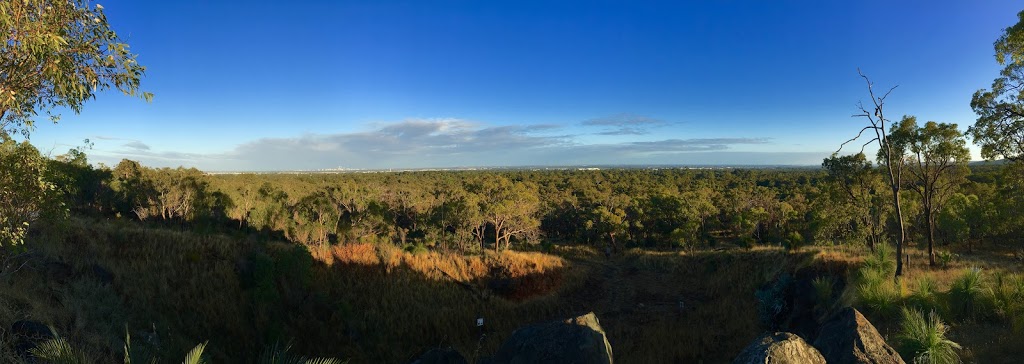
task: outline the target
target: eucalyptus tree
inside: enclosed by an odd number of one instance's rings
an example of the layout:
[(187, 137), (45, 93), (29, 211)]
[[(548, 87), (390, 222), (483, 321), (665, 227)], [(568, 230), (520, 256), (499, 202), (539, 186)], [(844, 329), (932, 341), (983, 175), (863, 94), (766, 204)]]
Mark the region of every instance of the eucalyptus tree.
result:
[(540, 222), (537, 216), (540, 202), (538, 197), (537, 186), (531, 182), (514, 182), (503, 176), (492, 176), (481, 181), (479, 197), (482, 214), (485, 222), (493, 227), (495, 235), (495, 250), (510, 248), (512, 238), (522, 239), (537, 235)]
[(86, 0), (20, 0), (16, 1), (0, 1), (0, 28), (4, 41), (0, 43), (0, 141), (3, 145), (0, 156), (5, 161), (0, 166), (0, 202), (0, 233), (8, 243), (21, 241), (34, 220), (51, 211), (42, 211), (36, 202), (50, 199), (49, 192), (53, 190), (52, 182), (46, 180), (45, 163), (38, 151), (24, 143), (14, 143), (9, 135), (19, 133), (27, 138), (31, 132), (37, 116), (44, 112), (54, 123), (60, 119), (56, 109), (69, 109), (76, 113), (81, 111), (85, 102), (95, 97), (96, 93), (113, 88), (125, 94), (151, 99), (151, 94), (139, 91), (140, 81), (146, 68), (136, 62), (136, 56), (109, 26), (101, 5), (91, 6)]
[(66, 108), (78, 114), (86, 102), (104, 90), (115, 89), (127, 95), (151, 99), (152, 94), (138, 90), (146, 68), (137, 62), (137, 55), (130, 52), (129, 47), (110, 27), (101, 5), (92, 5), (87, 0), (21, 0), (0, 2), (0, 27), (3, 31), (4, 42), (0, 42), (0, 130), (6, 133), (21, 133), (28, 137), (39, 113), (45, 113), (55, 123), (61, 116), (53, 111)]
[(975, 143), (981, 146), (982, 156), (988, 159), (996, 159), (1000, 157), (1015, 161), (1024, 160), (1024, 11), (1018, 13), (1019, 23), (1005, 29), (1000, 37), (994, 44), (996, 61), (1004, 67), (994, 81), (990, 90), (981, 89), (972, 96), (971, 107), (979, 117), (969, 131)]
[(936, 218), (943, 205), (965, 180), (965, 176), (970, 172), (967, 166), (970, 159), (970, 153), (966, 146), (966, 140), (955, 124), (929, 122), (918, 128), (915, 117), (905, 117), (898, 125), (894, 125), (891, 138), (895, 143), (904, 144), (908, 153), (908, 170), (910, 177), (910, 186), (921, 198), (923, 220), (928, 243), (929, 265), (935, 265), (934, 253), (935, 229)]
[(864, 153), (841, 156), (834, 154), (830, 157), (825, 159), (822, 164), (828, 175), (828, 179), (838, 192), (837, 199), (842, 202), (839, 208), (843, 217), (839, 224), (852, 226), (855, 233), (864, 237), (869, 249), (873, 252), (880, 239), (885, 209), (878, 192), (881, 180), (881, 176), (867, 159)]

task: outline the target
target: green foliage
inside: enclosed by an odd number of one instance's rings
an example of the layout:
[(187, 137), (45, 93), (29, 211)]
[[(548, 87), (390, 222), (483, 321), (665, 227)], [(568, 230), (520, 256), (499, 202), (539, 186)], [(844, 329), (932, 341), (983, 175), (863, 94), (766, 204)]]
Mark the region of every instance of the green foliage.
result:
[(203, 357), (203, 352), (206, 347), (207, 343), (203, 343), (199, 344), (187, 353), (184, 360), (182, 364), (202, 364), (207, 362)]
[(1024, 84), (1024, 11), (1018, 13), (1019, 23), (1007, 28), (995, 43), (995, 54), (997, 62), (1004, 67), (999, 77), (994, 80), (990, 90), (979, 90), (972, 96), (971, 107), (978, 116), (977, 122), (968, 129), (975, 143), (981, 146), (982, 157), (989, 159), (996, 159), (1001, 157), (1013, 160), (1021, 160), (1024, 156), (1024, 141), (1019, 136), (1024, 130), (1024, 88), (1020, 87)]
[(260, 355), (257, 364), (342, 364), (348, 362), (333, 358), (308, 358), (297, 355), (290, 352), (292, 346), (278, 343), (273, 346), (266, 348)]
[(927, 317), (919, 310), (904, 307), (902, 311), (899, 338), (901, 355), (905, 358), (912, 358), (912, 363), (945, 364), (962, 363), (957, 352), (961, 349), (960, 345), (950, 340), (946, 336), (949, 329), (934, 311), (930, 312)]
[(919, 227), (927, 240), (931, 263), (933, 258), (935, 223), (945, 203), (957, 190), (969, 172), (970, 151), (966, 146), (966, 139), (955, 124), (928, 122), (919, 127), (914, 116), (906, 116), (894, 128), (890, 137), (906, 154), (909, 190), (916, 192), (921, 202), (921, 218)]
[(925, 311), (933, 311), (938, 309), (938, 299), (937, 295), (938, 291), (938, 283), (931, 277), (926, 275), (918, 279), (909, 299), (910, 303), (914, 306)]
[(899, 306), (902, 299), (902, 294), (890, 275), (871, 270), (862, 270), (857, 285), (857, 293), (860, 303), (877, 314), (887, 316), (895, 313), (895, 309)]
[(891, 276), (895, 273), (896, 267), (894, 250), (889, 245), (883, 244), (876, 247), (875, 251), (865, 259), (864, 266), (861, 272), (868, 271), (878, 274), (880, 276)]
[(840, 156), (836, 153), (824, 160), (822, 166), (828, 174), (822, 195), (815, 197), (816, 208), (812, 211), (816, 214), (814, 236), (816, 240), (832, 242), (864, 242), (875, 246), (881, 239), (884, 218), (890, 208), (881, 191), (885, 190), (879, 169), (874, 168), (863, 152), (852, 155)]
[(892, 249), (886, 245), (880, 245), (865, 261), (862, 267), (858, 270), (855, 282), (857, 297), (860, 303), (872, 311), (882, 315), (889, 315), (893, 314), (903, 298), (901, 290), (892, 279), (896, 269)]
[(404, 250), (415, 256), (423, 255), (428, 253), (429, 251), (425, 245), (421, 242), (418, 242), (414, 244), (407, 244)]
[(89, 364), (94, 362), (85, 355), (85, 354), (72, 348), (70, 344), (63, 338), (58, 337), (43, 342), (30, 350), (31, 354), (40, 359), (44, 360), (49, 363), (58, 364)]
[(957, 254), (945, 250), (941, 250), (936, 252), (936, 260), (939, 265), (944, 268), (950, 266), (951, 263), (957, 259)]
[(1009, 275), (1000, 273), (993, 275), (993, 282), (990, 290), (991, 300), (996, 314), (1011, 325), (1016, 332), (1024, 332), (1024, 277), (1018, 274)]
[(836, 280), (830, 276), (820, 276), (812, 279), (812, 285), (814, 289), (818, 307), (824, 309), (830, 308), (834, 300)]
[(792, 251), (798, 250), (804, 246), (804, 238), (800, 233), (796, 232), (790, 232), (783, 241), (783, 245), (787, 250)]
[(947, 244), (950, 243), (959, 243), (966, 242), (972, 235), (979, 235), (984, 228), (980, 227), (986, 223), (983, 208), (979, 202), (978, 196), (974, 195), (965, 195), (961, 193), (957, 193), (952, 195), (942, 208), (938, 216), (937, 223)]
[(986, 307), (984, 299), (985, 289), (982, 270), (978, 268), (972, 268), (966, 270), (951, 283), (949, 292), (950, 308), (954, 314), (963, 319), (971, 319), (976, 318), (983, 313)]
[(0, 83), (0, 133), (21, 133), (27, 136), (33, 128), (35, 116), (41, 111), (47, 113), (55, 123), (60, 116), (51, 112), (55, 109), (69, 109), (76, 113), (81, 111), (84, 103), (102, 91), (113, 88), (127, 95), (151, 99), (151, 94), (138, 91), (145, 68), (137, 63), (136, 56), (129, 51), (129, 46), (110, 28), (102, 7), (83, 0), (61, 1), (26, 0), (0, 2), (0, 28), (5, 29), (4, 41), (0, 43), (0, 63), (3, 67)]
[(46, 179), (47, 161), (29, 142), (16, 142), (0, 131), (0, 235), (0, 248), (11, 246), (20, 245), (34, 222), (41, 218), (62, 216), (66, 213), (60, 200), (55, 185)]

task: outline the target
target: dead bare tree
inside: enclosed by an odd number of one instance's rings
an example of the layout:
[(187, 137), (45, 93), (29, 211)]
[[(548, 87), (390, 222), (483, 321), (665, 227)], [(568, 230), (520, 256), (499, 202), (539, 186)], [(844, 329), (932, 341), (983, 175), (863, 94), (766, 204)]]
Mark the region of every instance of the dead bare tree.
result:
[(861, 129), (857, 135), (841, 145), (837, 153), (847, 144), (861, 139), (866, 131), (874, 131), (875, 137), (863, 144), (861, 148), (861, 153), (866, 146), (876, 142), (879, 148), (878, 158), (884, 169), (888, 178), (888, 183), (893, 195), (892, 199), (898, 232), (895, 232), (896, 238), (896, 264), (895, 279), (899, 279), (903, 272), (903, 251), (906, 235), (901, 206), (900, 193), (902, 186), (904, 159), (904, 146), (895, 144), (890, 140), (888, 128), (893, 124), (884, 116), (885, 99), (899, 86), (894, 86), (879, 97), (874, 92), (874, 85), (866, 75), (858, 68), (858, 73), (865, 81), (873, 105), (866, 107), (862, 102), (858, 102), (858, 107), (861, 112), (852, 116), (867, 119), (870, 124)]

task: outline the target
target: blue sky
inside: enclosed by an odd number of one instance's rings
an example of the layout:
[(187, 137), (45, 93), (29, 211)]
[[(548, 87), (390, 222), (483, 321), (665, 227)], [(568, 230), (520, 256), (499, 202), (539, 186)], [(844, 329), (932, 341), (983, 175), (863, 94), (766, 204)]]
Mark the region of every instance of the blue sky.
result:
[(82, 115), (65, 114), (59, 125), (40, 124), (31, 139), (40, 149), (58, 154), (88, 138), (95, 143), (90, 160), (111, 165), (125, 157), (153, 166), (188, 166), (208, 170), (264, 170), (594, 164), (817, 164), (864, 123), (850, 117), (866, 94), (858, 66), (881, 87), (900, 85), (889, 99), (889, 117), (913, 114), (920, 119), (957, 123), (964, 129), (975, 121), (969, 103), (974, 90), (988, 87), (998, 71), (991, 45), (1002, 29), (1015, 23), (1020, 6), (1008, 1), (706, 1), (683, 2), (595, 1), (294, 1), (146, 1), (102, 0), (112, 27), (130, 43), (148, 69), (142, 88), (155, 94), (152, 104), (106, 92), (87, 105)]

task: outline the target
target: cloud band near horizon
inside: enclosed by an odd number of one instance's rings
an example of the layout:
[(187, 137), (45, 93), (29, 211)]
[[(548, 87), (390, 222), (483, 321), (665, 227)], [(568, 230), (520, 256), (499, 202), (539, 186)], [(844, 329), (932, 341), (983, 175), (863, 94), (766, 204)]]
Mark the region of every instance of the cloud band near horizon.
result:
[(644, 117), (618, 115), (613, 117), (584, 121), (581, 125), (584, 130), (569, 134), (563, 126), (547, 124), (497, 126), (457, 119), (410, 119), (400, 122), (379, 124), (366, 131), (328, 134), (306, 134), (294, 137), (263, 138), (244, 143), (224, 152), (203, 154), (172, 151), (156, 151), (141, 141), (126, 143), (121, 139), (109, 137), (96, 137), (98, 145), (90, 159), (111, 165), (123, 158), (139, 161), (145, 165), (159, 167), (193, 167), (210, 171), (312, 170), (334, 168), (363, 169), (475, 167), (496, 166), (680, 164), (689, 165), (816, 164), (826, 153), (803, 153), (757, 152), (736, 150), (741, 147), (771, 144), (773, 139), (764, 137), (676, 138), (656, 140), (629, 140), (607, 143), (586, 143), (580, 140), (582, 135), (595, 135), (586, 128), (599, 128), (599, 135), (622, 131), (614, 135), (631, 135), (635, 138), (650, 129), (669, 125), (664, 122)]

